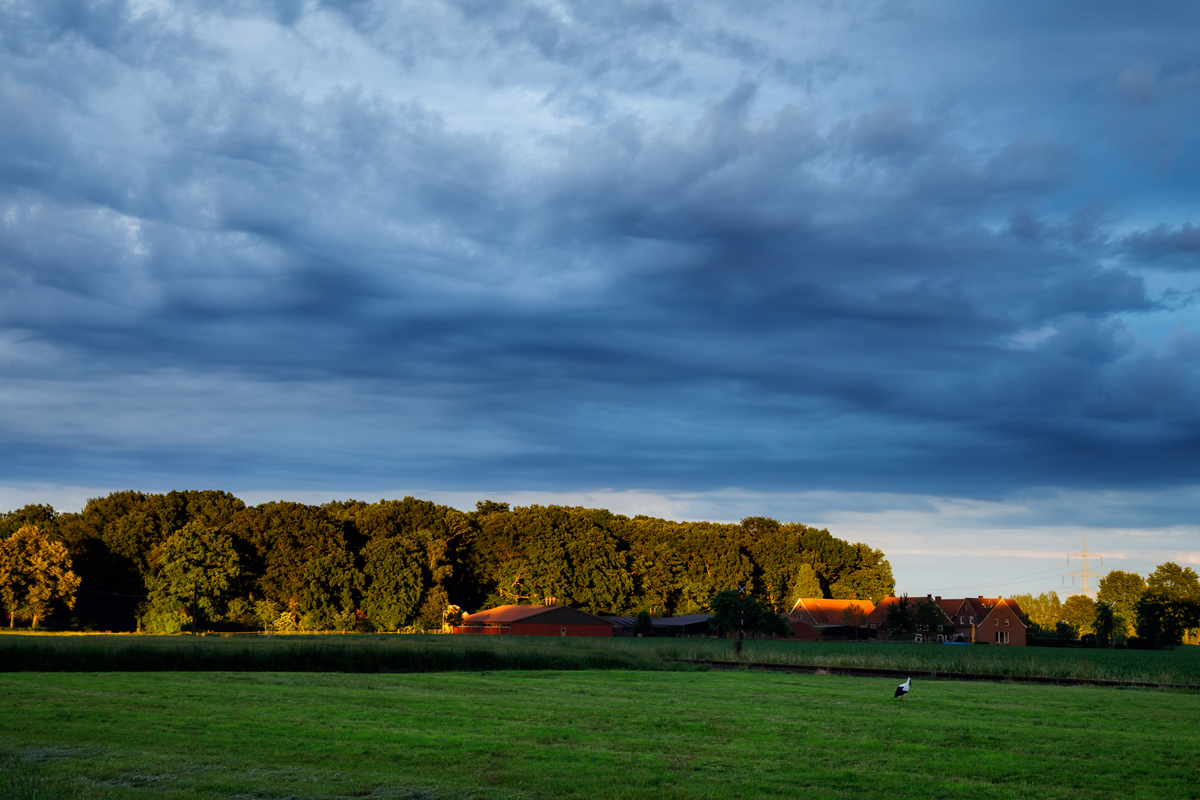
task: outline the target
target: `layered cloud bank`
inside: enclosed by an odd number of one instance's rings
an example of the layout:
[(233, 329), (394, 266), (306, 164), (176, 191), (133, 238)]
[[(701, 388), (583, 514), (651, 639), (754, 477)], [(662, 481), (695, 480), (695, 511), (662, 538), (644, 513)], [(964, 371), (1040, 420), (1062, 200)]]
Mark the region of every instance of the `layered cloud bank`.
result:
[[(445, 491), (710, 493), (734, 489), (788, 496), (816, 492), (1001, 500), (1043, 491), (1156, 493), (1200, 483), (1200, 326), (1194, 301), (1200, 281), (1200, 66), (1193, 43), (1200, 14), (1191, 4), (982, 4), (860, 3), (826, 9), (771, 3), (20, 2), (0, 4), (0, 365), (5, 484), (327, 490), (409, 486)], [(1185, 503), (1170, 525), (1188, 525), (1197, 507)]]

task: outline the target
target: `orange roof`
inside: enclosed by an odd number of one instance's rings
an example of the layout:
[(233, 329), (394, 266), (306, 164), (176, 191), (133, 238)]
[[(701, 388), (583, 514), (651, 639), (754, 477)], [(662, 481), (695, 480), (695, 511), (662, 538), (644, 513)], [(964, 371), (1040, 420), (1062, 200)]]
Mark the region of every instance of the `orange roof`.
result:
[(876, 606), (868, 600), (836, 600), (820, 598), (809, 599), (803, 598), (798, 600), (788, 616), (795, 621), (803, 622), (816, 627), (846, 624), (843, 615), (846, 609), (853, 604), (859, 606), (865, 614), (870, 614)]
[(873, 624), (882, 625), (885, 620), (888, 607), (899, 601), (900, 598), (894, 597), (885, 597), (874, 608), (868, 616), (865, 623), (869, 625)]
[[(498, 623), (509, 623), (529, 620), (534, 617), (550, 613), (558, 615), (562, 612), (583, 617), (589, 617), (598, 624), (612, 625), (612, 623), (599, 617), (568, 606), (552, 605), (504, 605), (466, 615), (463, 619), (464, 624), (475, 625)], [(587, 620), (580, 619), (580, 624), (590, 624)]]

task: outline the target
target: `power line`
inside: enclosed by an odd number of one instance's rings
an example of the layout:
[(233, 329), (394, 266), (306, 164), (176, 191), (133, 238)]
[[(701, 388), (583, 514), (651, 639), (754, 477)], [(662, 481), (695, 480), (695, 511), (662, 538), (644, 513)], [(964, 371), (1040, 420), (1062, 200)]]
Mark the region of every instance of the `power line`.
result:
[(1039, 572), (1021, 576), (982, 583), (975, 583), (968, 585), (952, 587), (944, 587), (934, 591), (954, 591), (960, 589), (964, 589), (984, 587), (1000, 585), (1027, 579), (1050, 577), (1059, 573), (1059, 567), (1053, 567)]

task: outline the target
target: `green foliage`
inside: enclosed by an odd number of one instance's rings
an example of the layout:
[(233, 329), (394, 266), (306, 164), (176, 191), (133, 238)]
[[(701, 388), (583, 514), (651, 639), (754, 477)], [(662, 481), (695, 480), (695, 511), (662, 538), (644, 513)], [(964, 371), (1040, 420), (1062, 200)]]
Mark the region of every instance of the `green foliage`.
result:
[(918, 629), (915, 604), (909, 601), (906, 594), (893, 603), (889, 604), (885, 613), (884, 629), (889, 638), (904, 641), (909, 641), (913, 640)]
[(633, 634), (640, 636), (652, 636), (654, 632), (651, 616), (647, 611), (644, 610), (639, 612), (636, 616), (633, 628)]
[(1056, 592), (1050, 591), (1034, 596), (1030, 594), (1018, 594), (1013, 597), (1035, 629), (1051, 633), (1055, 631), (1057, 623), (1063, 619), (1062, 612), (1062, 603)]
[(417, 614), (422, 593), (425, 585), (419, 543), (411, 538), (395, 535), (372, 538), (363, 549), (365, 588), (361, 607), (374, 628), (381, 631), (398, 631), (413, 623)]
[(1134, 624), (1136, 620), (1136, 605), (1146, 587), (1145, 580), (1138, 574), (1114, 569), (1100, 579), (1097, 600), (1106, 603), (1113, 608), (1114, 616), (1114, 634), (1120, 638), (1126, 638), (1134, 634)]
[(792, 633), (785, 620), (757, 598), (748, 594), (744, 600), (739, 599), (739, 593), (734, 590), (723, 590), (712, 597), (709, 604), (714, 615), (709, 619), (709, 629), (718, 635), (735, 634), (742, 630), (749, 635), (756, 633), (786, 637)]
[(1079, 636), (1093, 632), (1093, 624), (1096, 614), (1096, 603), (1090, 598), (1084, 594), (1070, 595), (1062, 605), (1062, 620), (1072, 626)]
[(1098, 601), (1095, 606), (1096, 610), (1092, 626), (1099, 647), (1108, 647), (1112, 641), (1114, 631), (1116, 627), (1116, 618), (1113, 606), (1104, 601)]
[(817, 599), (825, 597), (818, 577), (812, 565), (808, 563), (802, 563), (798, 570), (793, 585), (793, 592), (795, 596), (793, 600), (793, 605), (801, 599)]
[(935, 601), (930, 598), (924, 598), (912, 604), (911, 616), (916, 633), (921, 633), (924, 643), (936, 643), (938, 635), (944, 632), (944, 628), (950, 622), (945, 613)]
[(356, 622), (356, 600), (362, 589), (362, 575), (355, 567), (353, 556), (345, 550), (335, 550), (309, 563), (304, 574), (304, 580), (297, 597), (300, 616), (300, 629), (308, 631), (353, 630)]
[(1079, 629), (1074, 625), (1065, 621), (1059, 621), (1055, 624), (1054, 633), (1056, 638), (1063, 641), (1076, 641), (1079, 637)]
[(1183, 642), (1188, 630), (1200, 626), (1200, 578), (1194, 570), (1168, 562), (1157, 567), (1147, 580), (1147, 586), (1134, 608), (1138, 638), (1153, 646), (1174, 648)]
[[(229, 534), (240, 571), (230, 579), (221, 613), (202, 613), (196, 620), (246, 628), (421, 630), (441, 627), (445, 610), (453, 604), (472, 611), (502, 603), (540, 602), (547, 596), (588, 611), (630, 614), (642, 609), (665, 616), (706, 611), (714, 593), (745, 578), (752, 593), (776, 613), (789, 611), (798, 595), (876, 599), (892, 592), (891, 570), (882, 553), (863, 544), (848, 544), (824, 530), (753, 516), (736, 525), (626, 517), (598, 509), (539, 506), (516, 508), (485, 500), (471, 514), (413, 498), (372, 503), (350, 500), (317, 506), (280, 502), (248, 508), (228, 492), (196, 491), (153, 494), (129, 491), (91, 499), (80, 514), (57, 514), (47, 506), (30, 506), (0, 517), (0, 528), (35, 519), (46, 521), (48, 536), (66, 546), (85, 589), (71, 618), (60, 600), (50, 622), (85, 629), (132, 629), (138, 619), (150, 630), (173, 630), (194, 620), (190, 602), (163, 588), (158, 555), (169, 538), (191, 524)], [(260, 602), (270, 604), (270, 615), (259, 609)], [(139, 598), (155, 595), (139, 608)]]
[(149, 598), (142, 619), (143, 628), (150, 633), (177, 633), (185, 621), (201, 624), (225, 619), (237, 579), (241, 573), (241, 565), (231, 537), (219, 528), (205, 526), (198, 520), (193, 520), (171, 535), (155, 548), (149, 560), (154, 570), (148, 582)]

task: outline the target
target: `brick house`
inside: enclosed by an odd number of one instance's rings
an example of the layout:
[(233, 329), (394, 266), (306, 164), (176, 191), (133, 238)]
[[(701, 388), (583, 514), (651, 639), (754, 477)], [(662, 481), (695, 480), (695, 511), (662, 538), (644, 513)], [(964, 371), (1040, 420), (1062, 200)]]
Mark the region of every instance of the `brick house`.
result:
[[(948, 623), (952, 622), (956, 628), (951, 640), (966, 642), (976, 641), (1015, 646), (1025, 646), (1028, 626), (1025, 616), (1016, 601), (1004, 597), (990, 598), (983, 597), (950, 599), (937, 596), (926, 596), (942, 609)], [(900, 598), (891, 597), (883, 599), (864, 623), (886, 639), (886, 634), (883, 630), (887, 609)]]
[(974, 640), (1013, 646), (1026, 646), (1028, 625), (1025, 617), (1015, 600), (997, 597), (997, 602), (983, 619), (976, 627)]

